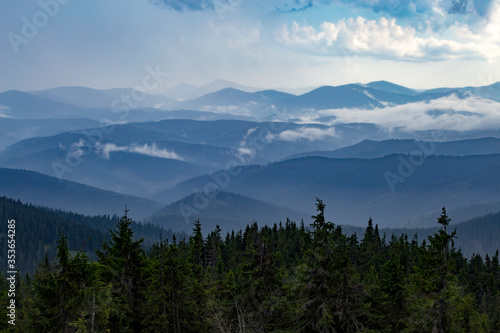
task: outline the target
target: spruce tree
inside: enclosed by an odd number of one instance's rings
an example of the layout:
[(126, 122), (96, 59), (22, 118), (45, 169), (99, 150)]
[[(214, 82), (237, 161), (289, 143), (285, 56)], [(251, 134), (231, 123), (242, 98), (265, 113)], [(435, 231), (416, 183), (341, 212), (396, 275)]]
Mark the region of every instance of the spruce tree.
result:
[(110, 230), (111, 239), (109, 243), (103, 244), (102, 250), (97, 251), (100, 265), (103, 269), (102, 274), (104, 278), (112, 284), (112, 290), (113, 300), (116, 310), (111, 314), (110, 321), (111, 331), (130, 332), (139, 332), (141, 329), (141, 321), (144, 298), (143, 294), (145, 287), (144, 270), (146, 265), (145, 258), (145, 253), (141, 246), (143, 239), (138, 240), (134, 240), (133, 232), (130, 226), (132, 221), (128, 216), (128, 211), (126, 208), (124, 214), (120, 219), (116, 226), (116, 230)]
[(361, 303), (364, 294), (354, 267), (349, 259), (349, 251), (347, 247), (347, 238), (342, 233), (340, 227), (336, 229), (334, 224), (325, 220), (325, 205), (318, 197), (316, 203), (318, 214), (314, 216), (311, 233), (312, 239), (311, 247), (304, 256), (304, 262), (300, 274), (300, 283), (302, 307), (297, 311), (299, 315), (298, 320), (299, 330), (303, 331), (328, 332), (361, 332), (364, 327), (363, 321), (364, 309)]

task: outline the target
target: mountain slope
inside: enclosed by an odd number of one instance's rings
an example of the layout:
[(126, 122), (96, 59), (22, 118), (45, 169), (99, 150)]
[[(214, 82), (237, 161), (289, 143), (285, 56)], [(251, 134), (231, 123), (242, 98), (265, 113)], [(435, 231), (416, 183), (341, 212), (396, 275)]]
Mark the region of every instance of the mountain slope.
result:
[(226, 88), (221, 90), (201, 96), (201, 97), (174, 105), (173, 108), (177, 108), (197, 110), (208, 111), (224, 111), (233, 113), (255, 115), (259, 113), (259, 109), (267, 105), (270, 105), (278, 101), (294, 97), (294, 95), (273, 90), (267, 90), (250, 93), (232, 88)]
[(116, 100), (122, 101), (122, 96), (140, 96), (140, 98), (132, 100), (133, 108), (141, 108), (158, 106), (159, 107), (166, 107), (174, 101), (164, 96), (147, 94), (133, 89), (125, 88), (119, 88), (100, 90), (84, 87), (64, 86), (45, 90), (31, 91), (30, 93), (37, 96), (67, 104), (71, 104), (79, 107), (99, 109), (111, 109)]
[(434, 89), (426, 90), (427, 93), (445, 93), (454, 91), (458, 91), (464, 93), (470, 93), (480, 97), (491, 99), (498, 101), (500, 101), (500, 81), (492, 84), (484, 86), (474, 87), (471, 86), (458, 88), (438, 88)]
[(99, 122), (94, 120), (86, 119), (20, 119), (2, 118), (0, 116), (0, 151), (15, 143), (22, 140), (34, 137), (49, 136), (58, 134), (63, 132), (87, 128), (99, 127)]
[[(17, 252), (17, 268), (21, 275), (33, 273), (37, 265), (43, 261), (46, 254), (50, 262), (54, 258), (57, 252), (57, 242), (61, 234), (66, 235), (70, 251), (83, 250), (93, 260), (97, 259), (95, 250), (100, 249), (104, 241), (109, 241), (109, 230), (115, 230), (119, 217), (123, 215), (123, 209), (119, 211), (113, 216), (87, 216), (23, 203), (19, 201), (0, 196), (0, 218), (5, 221), (13, 218), (16, 222), (16, 247), (23, 250)], [(134, 234), (135, 239), (144, 239), (143, 245), (147, 248), (160, 240), (160, 233), (164, 239), (172, 240), (172, 231), (147, 224), (143, 224), (132, 221), (130, 226)], [(7, 223), (5, 223), (0, 230), (0, 247), (7, 248), (7, 239), (6, 235)], [(2, 261), (0, 265), (1, 272), (5, 272), (7, 261)]]
[(299, 220), (302, 218), (308, 218), (308, 214), (303, 213), (237, 194), (224, 192), (218, 192), (212, 194), (208, 197), (201, 194), (192, 194), (161, 209), (147, 219), (147, 222), (174, 230), (182, 230), (190, 232), (192, 228), (192, 222), (196, 219), (201, 219), (205, 231), (214, 230), (218, 224), (224, 232), (228, 232), (232, 230), (244, 229), (246, 225), (256, 221), (261, 225), (271, 225), (287, 219)]
[(238, 84), (230, 81), (222, 80), (216, 80), (208, 84), (201, 86), (197, 86), (183, 83), (175, 86), (162, 93), (164, 95), (175, 100), (182, 101), (189, 100), (227, 88), (231, 88), (251, 93), (256, 92), (263, 89), (261, 89)]
[(382, 91), (393, 93), (409, 95), (417, 95), (418, 91), (399, 85), (386, 81), (381, 80), (383, 81), (377, 81), (371, 82), (365, 85), (367, 87), (375, 89)]
[[(450, 209), (454, 208), (500, 201), (500, 194), (497, 190), (500, 186), (500, 155), (492, 155), (457, 157), (443, 156), (429, 156), (423, 160), (405, 155), (391, 155), (382, 158), (372, 159), (332, 159), (316, 157), (308, 157), (270, 164), (266, 166), (253, 166), (241, 168), (238, 174), (230, 177), (224, 190), (256, 198), (286, 207), (291, 207), (303, 211), (312, 211), (314, 197), (320, 197), (330, 206), (341, 224), (363, 225), (369, 216), (375, 217), (380, 225), (394, 227), (409, 226), (418, 214), (429, 214), (444, 206)], [(181, 183), (167, 193), (158, 196), (165, 201), (185, 196), (194, 188), (202, 188), (213, 179), (208, 176), (201, 176)]]
[[(396, 105), (429, 100), (443, 97), (451, 94), (454, 92), (425, 92), (411, 95), (375, 89), (370, 87), (356, 84), (349, 84), (340, 86), (323, 86), (305, 94), (274, 103), (276, 108), (286, 110), (293, 113), (315, 110), (351, 108), (371, 109), (376, 108), (382, 108), (389, 105)], [(386, 89), (390, 91), (396, 89)]]
[[(494, 255), (496, 251), (500, 250), (500, 220), (500, 213), (492, 213), (463, 220), (461, 215), (447, 211), (448, 215), (452, 219), (452, 223), (448, 230), (457, 230), (456, 238), (454, 241), (456, 249), (460, 248), (465, 257), (471, 258), (474, 253), (484, 256), (487, 254)], [(428, 236), (435, 234), (440, 229), (436, 226), (436, 221), (442, 211), (439, 211), (431, 217), (430, 215), (426, 225), (433, 227), (418, 228), (380, 228), (380, 235), (386, 235), (386, 241), (390, 240), (392, 235), (399, 236), (406, 234), (411, 241), (416, 234), (419, 243), (428, 239)], [(356, 227), (349, 225), (342, 225), (343, 230), (348, 236), (355, 233), (361, 238), (365, 232), (365, 227)], [(458, 220), (463, 221), (459, 223), (454, 222)], [(335, 217), (326, 217), (335, 220)], [(375, 219), (374, 224), (378, 223)]]
[(0, 93), (0, 106), (4, 107), (1, 112), (12, 118), (21, 119), (46, 119), (55, 118), (60, 119), (75, 118), (96, 119), (100, 120), (103, 116), (101, 111), (85, 108), (40, 97), (27, 93), (15, 90), (11, 90)]
[(477, 155), (500, 154), (500, 139), (496, 138), (481, 138), (479, 139), (474, 139), (444, 142), (436, 142), (412, 140), (395, 140), (397, 139), (379, 141), (365, 140), (355, 145), (331, 151), (315, 151), (292, 155), (285, 159), (291, 159), (309, 156), (315, 156), (331, 158), (376, 158), (386, 156), (392, 154), (417, 154), (458, 156)]
[(142, 219), (148, 216), (161, 207), (159, 203), (151, 200), (125, 195), (88, 186), (47, 176), (36, 172), (3, 168), (0, 168), (0, 196), (5, 196), (43, 206), (70, 211), (82, 214), (93, 215), (107, 215), (120, 214), (126, 205), (131, 210), (130, 215), (135, 219)]

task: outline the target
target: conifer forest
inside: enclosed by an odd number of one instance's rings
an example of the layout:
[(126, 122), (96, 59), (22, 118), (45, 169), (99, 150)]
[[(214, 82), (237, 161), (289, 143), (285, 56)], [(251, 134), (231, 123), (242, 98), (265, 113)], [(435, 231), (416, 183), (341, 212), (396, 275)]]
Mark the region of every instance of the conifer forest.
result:
[[(170, 235), (147, 247), (134, 233), (128, 211), (112, 226), (108, 236), (92, 258), (82, 249), (70, 247), (67, 236), (60, 233), (54, 258), (45, 257), (36, 267), (34, 273), (16, 278), (16, 325), (10, 325), (1, 332), (242, 332), (500, 332), (500, 272), (498, 251), (493, 255), (465, 257), (454, 243), (456, 236), (445, 208), (437, 219), (439, 230), (425, 239), (405, 234), (398, 236), (381, 234), (370, 218), (363, 235), (346, 235), (340, 227), (325, 218), (326, 205), (317, 198), (315, 214), (310, 223), (289, 221), (259, 228), (256, 222), (243, 229), (222, 234), (219, 227), (208, 232), (202, 231), (204, 221), (196, 220), (190, 236)], [(8, 316), (8, 306), (5, 295), (9, 292), (9, 279), (1, 277), (2, 317)]]

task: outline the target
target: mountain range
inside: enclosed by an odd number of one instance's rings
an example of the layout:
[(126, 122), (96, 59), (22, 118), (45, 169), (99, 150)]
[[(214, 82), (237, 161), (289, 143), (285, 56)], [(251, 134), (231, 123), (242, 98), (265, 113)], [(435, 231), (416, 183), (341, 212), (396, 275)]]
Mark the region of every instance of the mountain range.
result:
[[(467, 156), (463, 157), (447, 156), (416, 156), (392, 154), (381, 158), (367, 159), (332, 159), (320, 157), (307, 157), (278, 162), (263, 166), (255, 166), (241, 167), (240, 172), (225, 183), (224, 190), (255, 198), (275, 204), (304, 211), (313, 209), (314, 197), (322, 198), (331, 208), (340, 224), (363, 225), (370, 216), (378, 223), (384, 226), (397, 227), (406, 226), (416, 227), (419, 215), (432, 213), (444, 205), (450, 209), (477, 204), (500, 201), (500, 178), (498, 171), (500, 164), (500, 155)], [(213, 182), (213, 177), (207, 175), (179, 183), (173, 189), (158, 194), (157, 199), (163, 202), (187, 195), (195, 188), (202, 188), (207, 184)]]
[(236, 114), (257, 117), (269, 116), (277, 112), (281, 115), (292, 115), (309, 110), (352, 108), (382, 108), (388, 106), (434, 100), (453, 95), (463, 98), (472, 95), (498, 101), (500, 97), (500, 82), (482, 87), (442, 88), (419, 91), (384, 81), (378, 81), (365, 84), (349, 84), (338, 86), (322, 86), (303, 93), (293, 94), (276, 90), (266, 90), (244, 86), (226, 81), (219, 80), (202, 87), (180, 85), (169, 90), (173, 95), (180, 94), (174, 91), (192, 90), (189, 98), (173, 99), (160, 94), (149, 94), (136, 89), (121, 88), (100, 90), (83, 87), (60, 87), (44, 90), (25, 92), (12, 90), (0, 93), (0, 110), (4, 116), (19, 119), (73, 118), (80, 117), (101, 120), (105, 117), (113, 121), (123, 121), (123, 110), (151, 110), (141, 115), (146, 119), (148, 113), (158, 112), (163, 115), (162, 110), (214, 111), (218, 113)]
[[(86, 214), (110, 214), (119, 212), (125, 204), (130, 205), (135, 218), (169, 226), (185, 223), (184, 217), (176, 212), (179, 206), (193, 201), (197, 194), (214, 190), (218, 193), (204, 208), (189, 218), (201, 217), (210, 225), (239, 226), (253, 219), (269, 222), (289, 218), (302, 218), (313, 209), (314, 197), (320, 197), (332, 207), (339, 222), (343, 224), (363, 225), (371, 215), (381, 226), (433, 226), (432, 216), (443, 206), (468, 218), (499, 210), (498, 176), (496, 171), (500, 163), (500, 132), (489, 119), (497, 104), (499, 83), (481, 87), (448, 88), (416, 90), (384, 81), (336, 86), (324, 86), (294, 93), (241, 86), (227, 81), (217, 81), (204, 87), (178, 86), (162, 94), (146, 94), (134, 89), (93, 89), (81, 87), (61, 87), (31, 92), (7, 91), (0, 93), (0, 154), (1, 180), (0, 194), (55, 208), (66, 209)], [(407, 114), (423, 104), (426, 109), (424, 115), (437, 122), (448, 117), (461, 124), (484, 121), (485, 127), (411, 130), (406, 126), (388, 126), (367, 120), (347, 122), (324, 110), (339, 110), (344, 113), (383, 112), (386, 108)], [(480, 114), (472, 109), (471, 99), (493, 109), (489, 114)]]
[(130, 211), (130, 216), (138, 220), (143, 219), (162, 206), (160, 203), (151, 200), (125, 195), (55, 178), (31, 171), (0, 168), (0, 196), (4, 196), (36, 205), (59, 209), (87, 215), (110, 215), (121, 214), (126, 206)]
[(331, 158), (372, 158), (383, 157), (392, 154), (422, 154), (422, 147), (424, 147), (428, 155), (439, 155), (458, 156), (477, 155), (500, 154), (500, 139), (486, 137), (477, 139), (438, 142), (428, 141), (421, 141), (412, 139), (400, 140), (394, 140), (396, 139), (378, 141), (368, 140), (364, 140), (354, 145), (330, 151), (313, 151), (292, 155), (285, 159), (291, 159), (311, 156), (315, 156)]
[(246, 225), (256, 221), (263, 226), (264, 224), (271, 225), (289, 219), (297, 221), (304, 219), (308, 220), (310, 214), (297, 211), (291, 208), (287, 208), (254, 199), (238, 194), (220, 191), (216, 191), (207, 198), (201, 193), (193, 193), (182, 199), (172, 203), (162, 208), (146, 219), (146, 222), (176, 231), (184, 231), (190, 233), (194, 219), (200, 219), (203, 223), (205, 230), (215, 230), (217, 225), (225, 232), (235, 229), (244, 229)]

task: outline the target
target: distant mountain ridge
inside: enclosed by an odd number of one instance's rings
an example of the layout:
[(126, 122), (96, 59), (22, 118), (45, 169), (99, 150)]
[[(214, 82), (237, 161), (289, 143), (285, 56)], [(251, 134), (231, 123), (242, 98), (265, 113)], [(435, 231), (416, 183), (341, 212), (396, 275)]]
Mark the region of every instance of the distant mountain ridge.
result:
[(190, 232), (192, 223), (196, 218), (202, 221), (205, 230), (214, 230), (218, 224), (224, 233), (236, 229), (244, 229), (246, 225), (256, 221), (261, 225), (266, 224), (270, 225), (287, 219), (296, 220), (310, 217), (306, 214), (289, 208), (282, 207), (234, 193), (220, 191), (210, 194), (208, 197), (200, 193), (194, 193), (187, 196), (162, 208), (152, 215), (146, 221), (155, 225), (159, 225), (175, 231), (183, 231)]
[(173, 100), (161, 95), (155, 95), (128, 88), (121, 88), (105, 89), (99, 90), (85, 87), (69, 86), (65, 86), (55, 88), (37, 91), (29, 91), (33, 95), (85, 108), (104, 109), (111, 109), (114, 105), (116, 108), (117, 101), (121, 103), (124, 96), (139, 96), (139, 98), (130, 98), (130, 108), (160, 107), (166, 107), (173, 103)]
[(416, 90), (412, 89), (399, 85), (386, 81), (381, 80), (383, 81), (375, 81), (364, 85), (364, 86), (382, 91), (400, 94), (412, 95), (416, 95), (420, 93)]
[[(416, 154), (458, 156), (477, 155), (500, 154), (500, 138), (495, 138), (484, 138), (442, 142), (422, 141), (410, 139), (401, 140), (395, 139), (379, 141), (368, 140), (364, 140), (355, 145), (331, 151), (313, 151), (305, 153), (297, 154), (285, 158), (285, 160), (310, 156), (315, 156), (331, 158), (378, 158), (393, 154)], [(425, 151), (421, 151), (423, 146)]]
[(473, 86), (454, 88), (439, 88), (427, 90), (427, 92), (432, 93), (438, 92), (440, 93), (444, 92), (457, 91), (464, 93), (466, 92), (484, 98), (492, 99), (500, 102), (500, 82), (496, 82), (488, 85), (483, 86), (471, 87)]
[(228, 81), (218, 80), (202, 88), (182, 84), (173, 90), (199, 90), (181, 101), (159, 95), (149, 94), (132, 89), (120, 88), (101, 90), (83, 87), (60, 87), (44, 90), (25, 92), (12, 90), (0, 93), (0, 114), (19, 119), (38, 119), (55, 118), (60, 119), (79, 118), (99, 120), (110, 119), (114, 122), (169, 119), (169, 114), (161, 111), (173, 111), (184, 110), (217, 112), (222, 117), (246, 116), (264, 119), (274, 115), (281, 116), (278, 120), (289, 119), (306, 112), (317, 110), (349, 108), (370, 109), (419, 102), (427, 102), (444, 97), (455, 95), (462, 99), (474, 95), (484, 98), (500, 101), (500, 82), (483, 87), (441, 88), (419, 91), (385, 81), (377, 81), (366, 84), (348, 84), (336, 86), (322, 86), (302, 94), (296, 95), (276, 90), (264, 90), (236, 84)]
[(175, 86), (163, 92), (163, 95), (178, 101), (182, 101), (194, 99), (204, 95), (212, 93), (228, 88), (236, 89), (242, 91), (250, 93), (256, 92), (263, 89), (243, 85), (229, 81), (220, 79), (212, 82), (208, 84), (200, 86), (182, 83)]
[(285, 100), (296, 96), (291, 94), (281, 92), (274, 90), (266, 90), (250, 93), (232, 88), (226, 88), (221, 90), (201, 96), (192, 100), (180, 103), (173, 106), (173, 108), (194, 109), (194, 110), (211, 111), (224, 110), (224, 107), (237, 107), (237, 109), (228, 111), (238, 112), (240, 113), (244, 110), (253, 111), (258, 108), (273, 104), (278, 101)]
[(138, 220), (142, 219), (150, 215), (161, 207), (161, 204), (152, 200), (135, 197), (121, 194), (51, 177), (32, 171), (0, 168), (0, 196), (5, 196), (11, 198), (20, 200), (42, 206), (65, 210), (87, 215), (109, 215), (120, 214), (126, 206), (131, 210), (131, 217)]
[(60, 119), (77, 118), (94, 118), (98, 115), (99, 111), (81, 107), (37, 96), (27, 93), (15, 90), (11, 90), (0, 93), (0, 103), (4, 108), (0, 112), (12, 118), (21, 119), (45, 119), (56, 118)]
[[(467, 206), (500, 201), (500, 173), (500, 155), (488, 155), (457, 157), (453, 156), (427, 156), (418, 166), (411, 164), (409, 156), (396, 154), (380, 158), (368, 159), (332, 159), (320, 157), (307, 157), (274, 163), (268, 165), (243, 167), (238, 175), (231, 178), (224, 190), (255, 198), (275, 204), (304, 211), (312, 210), (311, 198), (320, 197), (333, 208), (340, 224), (362, 225), (369, 216), (376, 218), (381, 226), (401, 227), (410, 225), (418, 214), (429, 214), (444, 206), (451, 209)], [(168, 196), (182, 197), (190, 193), (193, 188), (201, 188), (211, 180), (210, 176), (202, 176), (178, 184), (173, 189), (158, 196), (163, 201), (169, 201)]]

